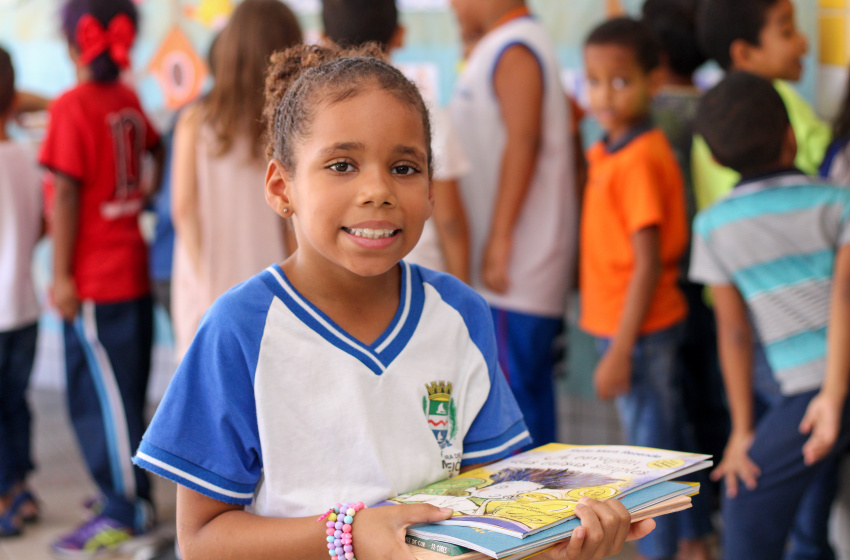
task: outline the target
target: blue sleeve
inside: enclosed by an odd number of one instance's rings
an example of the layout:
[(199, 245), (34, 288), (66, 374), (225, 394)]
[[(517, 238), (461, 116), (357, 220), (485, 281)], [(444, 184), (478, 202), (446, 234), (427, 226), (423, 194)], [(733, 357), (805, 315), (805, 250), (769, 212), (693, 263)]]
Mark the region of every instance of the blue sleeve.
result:
[(136, 465), (217, 500), (233, 504), (250, 505), (255, 487), (261, 477), (262, 461), (255, 403), (253, 382), (270, 296), (266, 298), (248, 282), (222, 296), (204, 317), (194, 341), (175, 374), (134, 458)]
[(473, 342), (481, 352), (486, 362), (490, 380), (490, 390), (486, 400), (466, 434), (463, 443), (462, 466), (491, 462), (508, 456), (531, 443), (531, 438), (516, 400), (498, 363), (495, 333), (490, 308), (484, 299), (470, 288), (452, 276), (418, 267), (424, 281), (434, 286), (446, 303), (458, 311), (466, 324)]

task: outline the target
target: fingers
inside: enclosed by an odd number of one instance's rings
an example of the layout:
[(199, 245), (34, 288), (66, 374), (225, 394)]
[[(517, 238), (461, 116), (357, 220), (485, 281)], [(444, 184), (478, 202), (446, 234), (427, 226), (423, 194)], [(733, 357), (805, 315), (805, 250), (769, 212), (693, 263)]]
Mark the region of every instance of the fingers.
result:
[(454, 512), (451, 508), (439, 508), (430, 504), (413, 504), (398, 506), (403, 513), (402, 517), (402, 521), (405, 526), (421, 523), (427, 523), (445, 520), (451, 517)]
[(829, 430), (819, 430), (816, 425), (811, 436), (804, 445), (802, 451), (803, 451), (804, 461), (806, 465), (811, 465), (818, 461), (828, 454), (834, 444), (837, 435)]
[(630, 541), (640, 539), (647, 535), (656, 527), (656, 523), (654, 519), (645, 519), (638, 522), (630, 524), (629, 531), (626, 541)]
[(726, 493), (727, 497), (732, 498), (736, 497), (738, 493), (738, 484), (737, 477), (731, 472), (726, 472), (723, 477), (724, 484), (726, 487)]
[(582, 525), (575, 530), (565, 549), (568, 558), (598, 558), (619, 552), (630, 533), (630, 515), (624, 506), (617, 500), (611, 500), (603, 502), (583, 498), (576, 508), (576, 516), (582, 521)]

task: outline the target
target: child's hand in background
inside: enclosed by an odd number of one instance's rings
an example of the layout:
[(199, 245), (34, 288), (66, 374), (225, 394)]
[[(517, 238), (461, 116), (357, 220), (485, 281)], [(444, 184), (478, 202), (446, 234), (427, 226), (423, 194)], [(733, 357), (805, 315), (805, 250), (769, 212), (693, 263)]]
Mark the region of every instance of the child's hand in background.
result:
[(630, 391), (631, 367), (631, 358), (629, 352), (619, 351), (612, 346), (603, 356), (598, 363), (594, 372), (593, 381), (598, 396), (605, 401)]
[(357, 513), (357, 520), (352, 526), (354, 552), (359, 560), (372, 560), (388, 558), (415, 560), (405, 541), (406, 529), (411, 525), (445, 520), (452, 516), (453, 510), (446, 508), (439, 508), (429, 504), (412, 504), (410, 505), (383, 506), (364, 509)]
[(801, 433), (811, 435), (803, 447), (803, 452), (805, 463), (810, 465), (822, 459), (832, 448), (839, 434), (844, 398), (833, 398), (822, 391), (811, 400), (799, 427)]
[(711, 473), (710, 478), (715, 481), (723, 479), (728, 497), (733, 498), (737, 495), (739, 480), (744, 483), (747, 488), (751, 490), (755, 489), (757, 485), (757, 479), (760, 474), (760, 468), (748, 457), (748, 451), (753, 441), (754, 435), (752, 431), (738, 433), (733, 431), (726, 446), (721, 463)]
[(51, 299), (54, 306), (62, 318), (67, 321), (73, 320), (76, 316), (78, 312), (80, 303), (78, 298), (74, 281), (72, 277), (55, 276), (51, 290)]
[(655, 528), (655, 520), (647, 519), (631, 524), (630, 514), (619, 500), (613, 499), (603, 502), (583, 498), (575, 511), (578, 518), (582, 520), (582, 525), (574, 530), (572, 537), (566, 541), (542, 552), (539, 556), (539, 560), (592, 560), (604, 558), (620, 552), (626, 541), (642, 538)]

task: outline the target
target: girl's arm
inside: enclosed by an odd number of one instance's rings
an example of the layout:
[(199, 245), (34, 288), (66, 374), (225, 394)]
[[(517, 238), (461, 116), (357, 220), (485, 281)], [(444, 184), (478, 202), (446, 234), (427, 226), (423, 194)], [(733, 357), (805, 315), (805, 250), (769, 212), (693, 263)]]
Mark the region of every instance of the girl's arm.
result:
[[(241, 506), (226, 504), (181, 486), (177, 488), (177, 536), (183, 560), (253, 559), (325, 560), (329, 557), (326, 541), (325, 524), (317, 521), (317, 517), (291, 518), (262, 517), (244, 511)], [(630, 515), (618, 499), (603, 503), (583, 498), (575, 512), (582, 522), (571, 539), (541, 553), (540, 560), (587, 560), (601, 558), (620, 552), (625, 541), (643, 537), (655, 527), (655, 521), (650, 519), (631, 524)], [(355, 557), (362, 560), (392, 559), (397, 560), (415, 560), (404, 541), (407, 527), (413, 524), (444, 520), (451, 516), (452, 510), (423, 504), (367, 508), (358, 512), (352, 530)]]
[(79, 223), (80, 201), (79, 186), (77, 182), (68, 177), (58, 173), (54, 173), (53, 178), (55, 194), (52, 222), (51, 226), (53, 242), (53, 274), (52, 297), (53, 303), (62, 318), (67, 321), (73, 320), (77, 315), (80, 305), (73, 277), (73, 259)]
[(434, 190), (436, 199), (433, 218), (447, 267), (447, 271), (459, 279), (468, 284), (470, 280), (469, 234), (466, 216), (456, 180), (445, 181), (434, 181)]
[(826, 375), (820, 391), (810, 404), (800, 425), (801, 432), (812, 434), (802, 449), (806, 464), (812, 464), (825, 456), (832, 448), (838, 436), (843, 408), (848, 394), (848, 378), (850, 378), (850, 245), (845, 245), (836, 253), (831, 300), (827, 347)]
[(630, 390), (631, 364), (631, 353), (639, 335), (640, 327), (648, 311), (661, 272), (659, 234), (657, 225), (641, 229), (632, 235), (632, 244), (635, 257), (634, 271), (631, 278), (620, 323), (611, 345), (599, 362), (594, 373), (594, 383), (599, 397), (607, 400)]
[(752, 386), (752, 359), (753, 337), (745, 303), (737, 289), (732, 285), (712, 285), (711, 290), (717, 322), (718, 349), (722, 374), (729, 406), (732, 428), (722, 461), (710, 475), (713, 480), (724, 479), (728, 496), (733, 497), (737, 495), (739, 478), (749, 489), (755, 488), (759, 470), (747, 454), (754, 435), (753, 391)]
[[(245, 511), (239, 506), (223, 503), (181, 486), (177, 488), (177, 533), (181, 554), (184, 560), (253, 559), (328, 560), (325, 522), (317, 522), (320, 511), (315, 516), (299, 518), (275, 518), (259, 516)], [(386, 558), (413, 560), (404, 539), (407, 527), (413, 524), (443, 520), (449, 518), (453, 510), (438, 508), (427, 504), (370, 507), (358, 512), (352, 525), (353, 543), (356, 558), (363, 560)]]
[(197, 106), (188, 108), (181, 114), (175, 127), (172, 161), (171, 192), (172, 200), (172, 219), (179, 241), (185, 248), (195, 271), (199, 273), (201, 266), (201, 229), (199, 216), (196, 159), (196, 145), (200, 123)]

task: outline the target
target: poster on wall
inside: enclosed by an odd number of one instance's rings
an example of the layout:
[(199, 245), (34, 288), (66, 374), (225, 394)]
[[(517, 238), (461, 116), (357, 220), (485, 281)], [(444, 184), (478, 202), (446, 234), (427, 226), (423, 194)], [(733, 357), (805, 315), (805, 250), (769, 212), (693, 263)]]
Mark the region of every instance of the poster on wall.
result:
[(174, 27), (165, 38), (148, 66), (148, 70), (153, 74), (159, 85), (168, 109), (177, 109), (196, 98), (200, 92), (208, 73), (205, 63), (196, 52), (188, 39), (179, 28)]
[(235, 8), (232, 0), (200, 0), (197, 6), (187, 7), (185, 11), (188, 17), (200, 23), (208, 29), (217, 30), (221, 30), (225, 25), (229, 17)]

